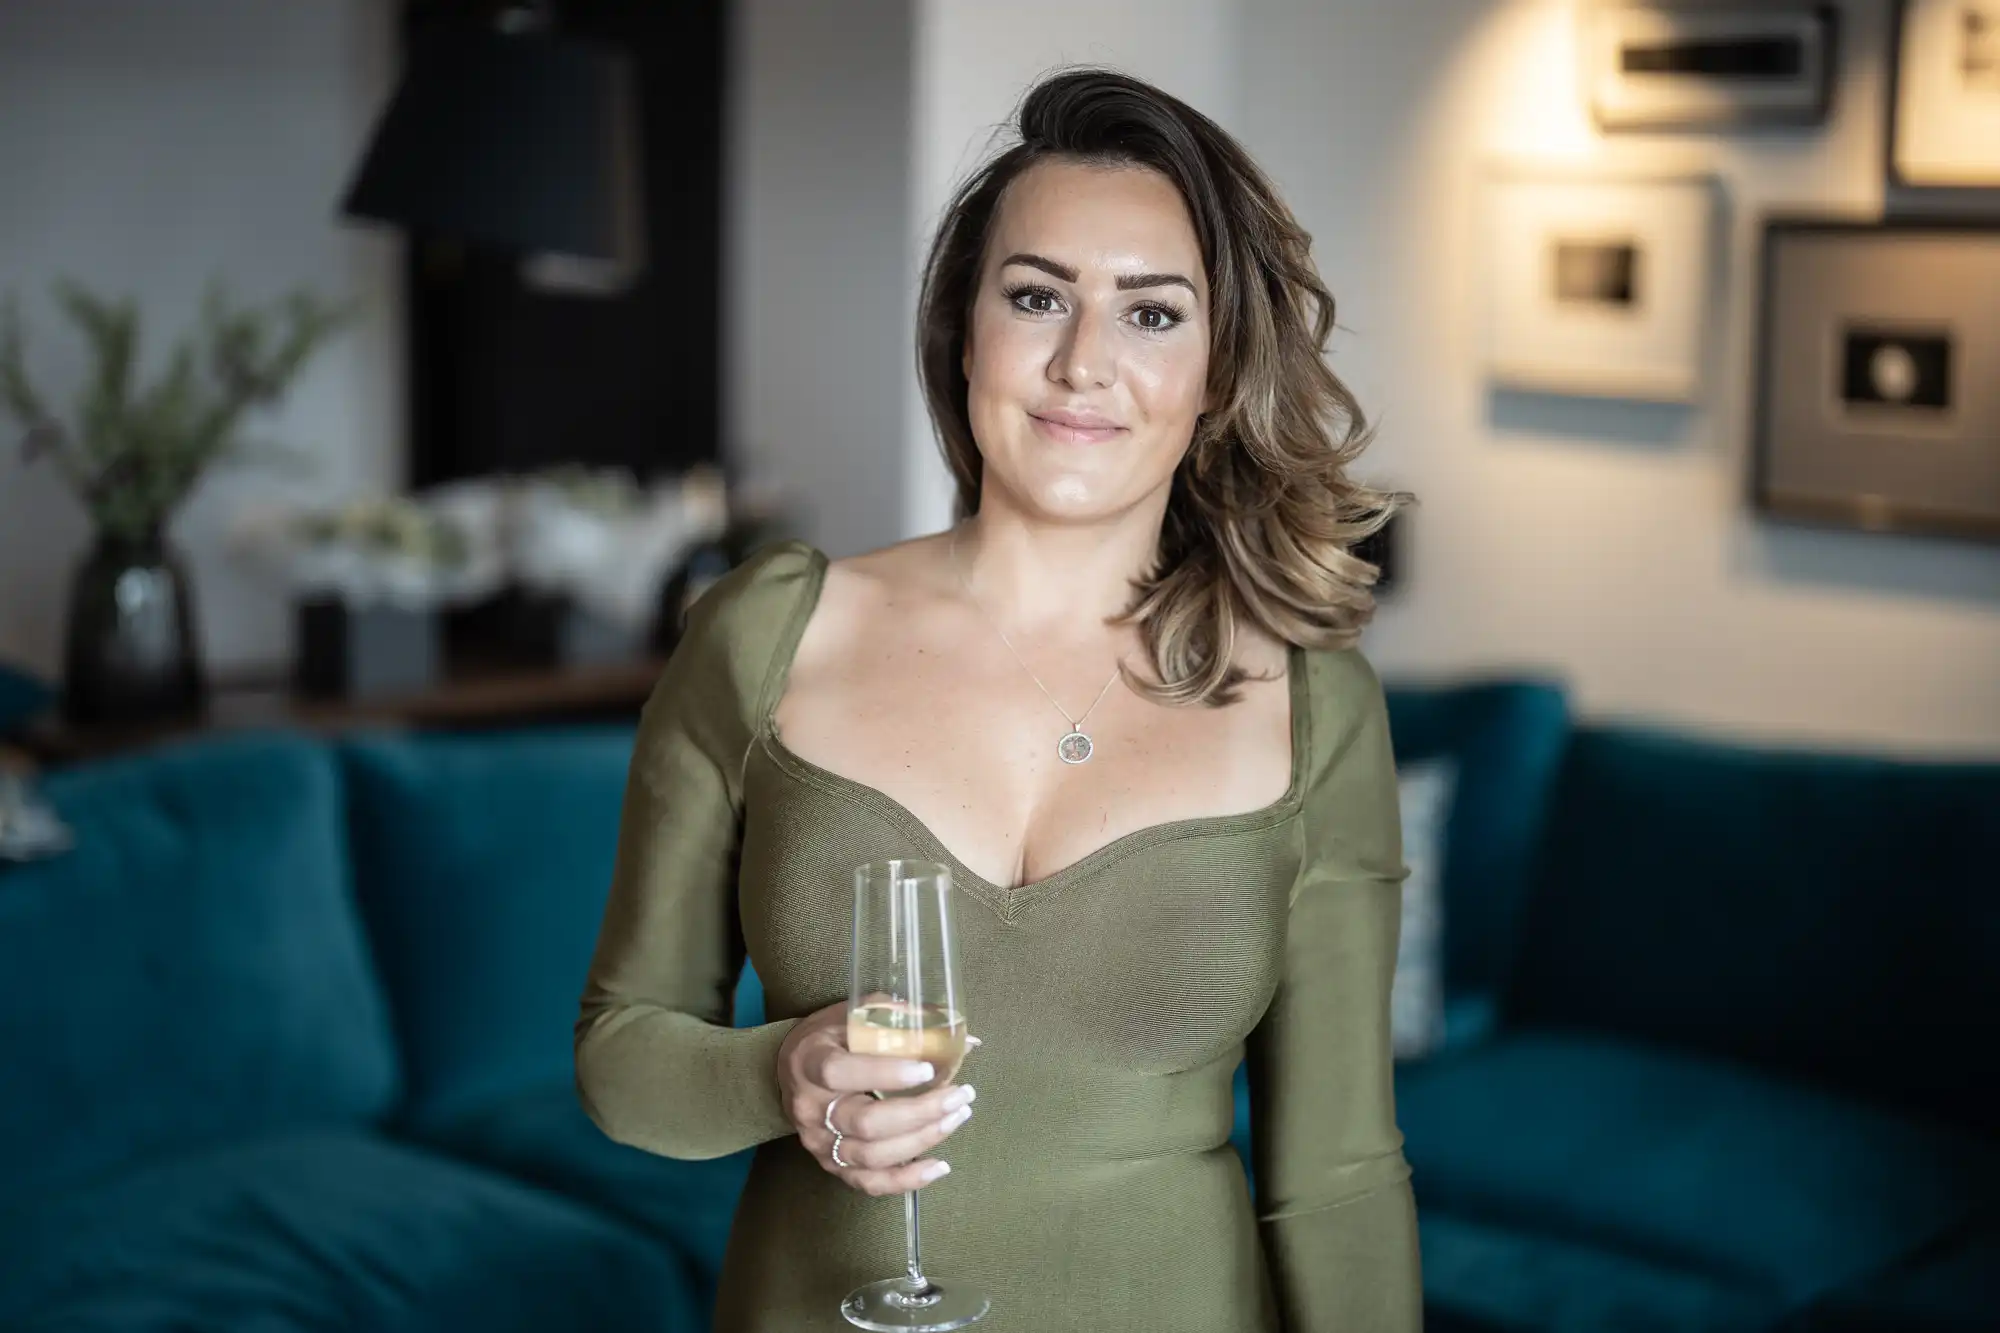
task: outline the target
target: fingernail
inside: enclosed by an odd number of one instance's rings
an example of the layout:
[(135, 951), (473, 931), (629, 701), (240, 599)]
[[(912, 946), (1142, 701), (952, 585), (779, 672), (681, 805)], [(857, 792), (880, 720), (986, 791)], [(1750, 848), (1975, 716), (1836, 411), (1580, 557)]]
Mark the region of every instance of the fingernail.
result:
[(934, 1077), (934, 1067), (927, 1062), (906, 1063), (902, 1068), (902, 1075), (906, 1084), (918, 1084), (929, 1080)]
[(948, 1112), (967, 1105), (973, 1100), (975, 1094), (969, 1086), (962, 1086), (955, 1089), (944, 1098), (942, 1105), (944, 1110)]
[(972, 1113), (970, 1106), (964, 1106), (945, 1117), (940, 1123), (940, 1129), (944, 1132), (948, 1133), (955, 1130), (966, 1122)]
[(976, 1048), (984, 1044), (982, 1039), (976, 1036), (968, 1036), (967, 1041), (968, 1048)]
[(949, 1163), (942, 1160), (930, 1162), (923, 1170), (920, 1178), (926, 1183), (934, 1181), (949, 1173), (950, 1169)]

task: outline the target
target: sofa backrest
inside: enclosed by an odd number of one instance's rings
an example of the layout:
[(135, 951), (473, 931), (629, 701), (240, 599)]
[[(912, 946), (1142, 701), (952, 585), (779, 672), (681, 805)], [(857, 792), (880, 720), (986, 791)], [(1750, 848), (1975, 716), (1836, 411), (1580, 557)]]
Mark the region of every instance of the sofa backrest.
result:
[(352, 852), (361, 904), (393, 1005), (407, 1085), (406, 1119), (419, 1124), (437, 1123), (506, 1093), (574, 1080), (572, 1029), (610, 883), (633, 733), (630, 727), (605, 726), (451, 736), (369, 736), (341, 742), (339, 750), (347, 780)]
[(1386, 691), (1394, 749), (1399, 765), (1449, 758), (1456, 770), (1439, 884), (1443, 902), (1445, 986), (1449, 997), (1498, 997), (1511, 966), (1517, 914), (1539, 849), (1570, 724), (1566, 695), (1553, 683), (1525, 679), (1432, 686), (1391, 683)]
[(398, 1070), (386, 1009), (352, 899), (337, 775), (327, 752), (311, 743), (275, 735), (198, 742), (53, 773), (42, 789), (76, 834), (76, 848), (52, 860), (0, 867), (0, 1186), (0, 1202), (23, 1201), (124, 1165), (276, 1129), (377, 1120), (396, 1099)]
[(1579, 729), (1564, 762), (1543, 865), (1523, 916), (1518, 964), (1504, 1007), (1506, 1022), (1606, 1030), (1760, 1064), (2000, 1133), (2000, 1104), (1973, 1092), (2000, 1084), (2000, 1043), (1992, 1038), (2000, 997), (2000, 764), (1902, 762), (1879, 758), (1752, 748), (1620, 726)]

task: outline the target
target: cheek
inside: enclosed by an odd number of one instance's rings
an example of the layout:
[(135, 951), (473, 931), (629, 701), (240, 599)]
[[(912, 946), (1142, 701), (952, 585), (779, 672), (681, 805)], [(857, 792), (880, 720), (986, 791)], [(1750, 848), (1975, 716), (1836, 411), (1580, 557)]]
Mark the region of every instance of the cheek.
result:
[(1133, 395), (1152, 420), (1161, 425), (1183, 421), (1191, 422), (1200, 412), (1205, 391), (1208, 359), (1205, 345), (1191, 337), (1178, 343), (1155, 344), (1137, 348), (1127, 358), (1122, 372)]
[(971, 326), (971, 352), (968, 357), (967, 376), (974, 393), (1006, 393), (1025, 380), (1031, 381), (1039, 375), (1053, 353), (1053, 344), (1048, 327), (1026, 323), (981, 309), (975, 313)]

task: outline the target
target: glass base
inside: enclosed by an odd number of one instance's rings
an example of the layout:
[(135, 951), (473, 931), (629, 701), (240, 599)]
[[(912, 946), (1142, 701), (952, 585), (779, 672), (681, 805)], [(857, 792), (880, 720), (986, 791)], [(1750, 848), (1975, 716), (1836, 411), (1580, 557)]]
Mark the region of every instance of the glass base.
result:
[(906, 1276), (870, 1283), (853, 1291), (842, 1304), (841, 1313), (853, 1326), (882, 1333), (944, 1333), (969, 1326), (987, 1315), (991, 1303), (982, 1292), (958, 1286), (943, 1288), (932, 1282), (922, 1293), (913, 1295)]

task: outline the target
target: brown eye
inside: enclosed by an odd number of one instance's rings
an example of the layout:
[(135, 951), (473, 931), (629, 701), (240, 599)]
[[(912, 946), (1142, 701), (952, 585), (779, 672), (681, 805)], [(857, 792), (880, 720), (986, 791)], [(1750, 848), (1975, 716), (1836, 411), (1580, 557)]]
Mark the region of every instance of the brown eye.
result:
[(1058, 313), (1060, 309), (1060, 296), (1051, 289), (1039, 286), (1020, 286), (1006, 289), (1003, 294), (1013, 307), (1025, 313), (1040, 315)]

